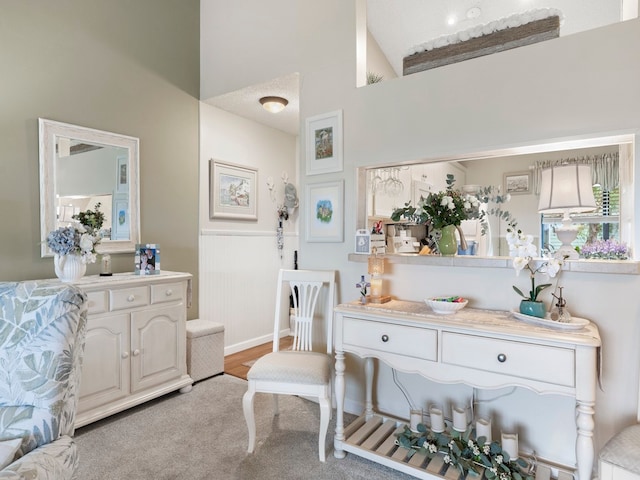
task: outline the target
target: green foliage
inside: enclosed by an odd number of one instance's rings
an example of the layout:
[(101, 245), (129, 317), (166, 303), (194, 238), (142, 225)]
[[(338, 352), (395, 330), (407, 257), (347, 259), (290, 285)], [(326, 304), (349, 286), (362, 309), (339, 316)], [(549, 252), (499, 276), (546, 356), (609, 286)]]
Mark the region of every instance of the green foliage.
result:
[(371, 72), (367, 72), (367, 85), (368, 85), (381, 82), (384, 78), (383, 75), (378, 74)]
[(72, 216), (72, 218), (79, 221), (83, 225), (92, 231), (98, 231), (102, 227), (105, 218), (104, 213), (99, 210), (101, 204), (99, 201), (95, 206), (95, 210), (93, 211), (89, 209)]

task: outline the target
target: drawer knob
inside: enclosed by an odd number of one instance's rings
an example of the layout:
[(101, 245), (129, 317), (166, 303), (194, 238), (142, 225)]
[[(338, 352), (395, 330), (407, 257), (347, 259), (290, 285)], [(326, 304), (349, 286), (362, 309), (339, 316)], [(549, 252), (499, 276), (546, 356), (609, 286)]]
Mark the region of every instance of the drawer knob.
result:
[(139, 349), (135, 349), (133, 352), (133, 356), (138, 356), (140, 354), (140, 350)]
[(127, 352), (123, 352), (121, 356), (124, 360), (125, 359), (129, 357), (129, 353)]
[(504, 363), (505, 362), (507, 358), (505, 354), (501, 353), (499, 355), (498, 353), (497, 359), (500, 363)]
[(168, 297), (172, 295), (173, 293), (171, 289), (167, 289), (165, 293), (166, 296)]
[(135, 300), (135, 296), (134, 295), (130, 295), (127, 297), (127, 301), (129, 302), (133, 302)]
[(381, 338), (382, 342), (388, 342), (389, 338), (388, 335), (384, 334), (383, 334)]

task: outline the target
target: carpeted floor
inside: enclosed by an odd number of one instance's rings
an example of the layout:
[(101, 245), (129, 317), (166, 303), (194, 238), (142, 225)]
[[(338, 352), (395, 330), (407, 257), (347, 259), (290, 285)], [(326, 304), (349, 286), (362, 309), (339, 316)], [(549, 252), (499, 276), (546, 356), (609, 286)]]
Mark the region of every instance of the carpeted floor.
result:
[(245, 479), (268, 480), (272, 479), (391, 480), (412, 479), (412, 477), (350, 454), (340, 461), (333, 456), (333, 435), (335, 427), (335, 414), (329, 428), (327, 439), (327, 461), (322, 463), (318, 461), (317, 442), (319, 422), (319, 410), (317, 404), (296, 397), (280, 396), (280, 416), (272, 417), (272, 402), (270, 396), (262, 394), (256, 396), (255, 403), (257, 430), (257, 446), (255, 454), (246, 453), (248, 437), (242, 409), (242, 396), (246, 390), (246, 381), (227, 375), (221, 375), (196, 383), (188, 394), (173, 393), (77, 430), (76, 436), (80, 457), (80, 468), (78, 474), (80, 480), (105, 480), (134, 479), (138, 480), (201, 479)]

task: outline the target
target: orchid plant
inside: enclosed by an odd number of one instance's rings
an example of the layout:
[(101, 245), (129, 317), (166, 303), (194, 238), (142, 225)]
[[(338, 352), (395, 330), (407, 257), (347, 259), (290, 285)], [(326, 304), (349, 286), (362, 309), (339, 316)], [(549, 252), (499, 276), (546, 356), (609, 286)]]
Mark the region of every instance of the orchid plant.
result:
[(536, 266), (533, 260), (537, 255), (537, 247), (533, 244), (533, 235), (526, 235), (519, 231), (509, 231), (505, 237), (509, 246), (510, 257), (514, 257), (513, 262), (513, 266), (518, 276), (522, 270), (528, 270), (531, 283), (531, 289), (526, 296), (518, 287), (513, 286), (513, 289), (526, 300), (536, 302), (539, 294), (552, 284), (550, 283), (536, 285), (536, 274), (540, 273), (552, 278), (556, 276), (560, 270), (562, 264), (560, 260), (549, 256), (545, 256), (543, 263)]

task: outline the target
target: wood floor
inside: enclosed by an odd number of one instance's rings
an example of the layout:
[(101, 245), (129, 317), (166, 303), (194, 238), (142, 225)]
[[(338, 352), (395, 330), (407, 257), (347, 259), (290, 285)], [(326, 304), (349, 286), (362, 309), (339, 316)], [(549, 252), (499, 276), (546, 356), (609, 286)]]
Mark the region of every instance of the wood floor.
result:
[[(239, 352), (225, 356), (224, 361), (224, 373), (240, 378), (245, 379), (250, 367), (242, 364), (255, 360), (266, 354), (271, 352), (273, 348), (272, 341), (264, 344)], [(281, 338), (280, 343), (280, 349), (282, 350), (290, 347), (292, 343), (293, 337), (291, 336)]]

